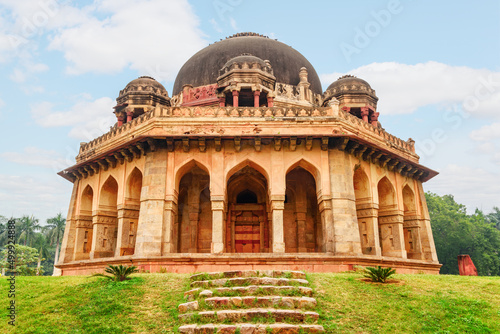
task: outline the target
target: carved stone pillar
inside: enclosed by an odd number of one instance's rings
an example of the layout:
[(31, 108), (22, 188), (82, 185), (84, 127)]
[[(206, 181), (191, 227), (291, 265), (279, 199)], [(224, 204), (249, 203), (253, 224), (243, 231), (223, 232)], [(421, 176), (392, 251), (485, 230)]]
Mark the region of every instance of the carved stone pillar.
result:
[(284, 196), (274, 196), (275, 198), (271, 200), (272, 221), (273, 235), (273, 245), (272, 249), (273, 253), (284, 253), (285, 251), (283, 224), (284, 199)]
[(132, 121), (133, 115), (133, 110), (128, 110), (126, 111), (127, 119), (127, 123)]
[(369, 112), (369, 108), (367, 107), (363, 107), (359, 109), (361, 109), (361, 112), (362, 120), (367, 123), (369, 122), (368, 120)]
[(167, 198), (165, 202), (165, 208), (163, 228), (162, 237), (162, 255), (166, 255), (166, 254), (175, 252), (176, 246), (173, 240), (173, 232), (176, 225), (175, 223), (175, 219), (177, 215), (177, 198)]
[(119, 208), (118, 213), (118, 228), (115, 255), (115, 257), (122, 256), (133, 255), (135, 251), (135, 244), (137, 231), (137, 227), (139, 215), (139, 206), (132, 208)]
[(370, 118), (370, 121), (373, 126), (378, 126), (378, 122), (379, 112), (373, 112)]
[(379, 230), (377, 222), (378, 212), (378, 205), (374, 203), (365, 203), (361, 204), (356, 204), (357, 211), (357, 215), (362, 249), (363, 254), (375, 255), (380, 256), (382, 255), (380, 244)]
[(219, 105), (219, 107), (223, 107), (227, 106), (225, 104), (225, 96), (221, 96), (223, 97), (218, 97)]
[(76, 225), (75, 247), (74, 250), (74, 261), (89, 259), (92, 243), (93, 226), (92, 225), (92, 216), (77, 216)]
[(239, 95), (239, 91), (235, 90), (232, 91), (233, 101), (233, 107), (238, 107), (239, 105), (238, 99)]
[(422, 248), (421, 238), (420, 227), (418, 216), (407, 216), (405, 215), (404, 219), (403, 230), (405, 247), (408, 259), (417, 259), (419, 260), (424, 259)]
[(124, 117), (122, 113), (116, 113), (117, 120), (117, 124), (118, 126), (122, 126), (123, 125)]
[(304, 188), (302, 184), (298, 184), (296, 188), (296, 206), (295, 211), (297, 226), (297, 252), (307, 252), (306, 239), (306, 225), (307, 203), (307, 195)]
[(321, 250), (326, 253), (334, 253), (334, 233), (333, 218), (332, 203), (330, 198), (323, 197), (318, 200), (319, 204), (319, 209), (321, 217), (321, 221), (323, 234), (323, 243), (321, 246)]
[(115, 253), (117, 230), (117, 220), (116, 215), (111, 215), (106, 212), (98, 211), (98, 213), (93, 216), (93, 224), (92, 249), (90, 253), (90, 259), (113, 257)]
[(211, 253), (216, 254), (220, 254), (224, 252), (224, 248), (225, 242), (224, 237), (225, 233), (225, 216), (226, 206), (224, 200), (211, 200), (212, 214), (212, 236)]
[(272, 96), (268, 96), (267, 99), (267, 103), (269, 108), (273, 107), (274, 99)]
[(259, 107), (260, 94), (261, 92), (257, 90), (256, 90), (253, 92), (254, 96), (254, 107), (257, 108)]
[(382, 256), (395, 257), (407, 259), (404, 240), (403, 225), (403, 212), (381, 212), (379, 209), (379, 216), (378, 220), (380, 239), (382, 251)]

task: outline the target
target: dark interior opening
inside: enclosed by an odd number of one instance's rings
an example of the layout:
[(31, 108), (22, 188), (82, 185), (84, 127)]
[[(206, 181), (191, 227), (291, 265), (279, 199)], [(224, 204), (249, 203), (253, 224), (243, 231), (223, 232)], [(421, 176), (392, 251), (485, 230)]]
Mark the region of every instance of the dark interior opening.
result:
[(247, 189), (248, 190), (244, 190), (237, 195), (237, 203), (240, 204), (253, 204), (258, 203), (256, 194), (253, 192)]

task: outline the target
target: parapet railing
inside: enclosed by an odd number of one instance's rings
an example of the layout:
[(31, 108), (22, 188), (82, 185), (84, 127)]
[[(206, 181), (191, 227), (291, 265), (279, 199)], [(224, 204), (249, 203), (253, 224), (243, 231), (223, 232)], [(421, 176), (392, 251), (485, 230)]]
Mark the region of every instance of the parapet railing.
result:
[(241, 107), (237, 108), (229, 107), (169, 107), (165, 108), (155, 108), (128, 122), (119, 127), (115, 124), (108, 132), (87, 143), (81, 144), (79, 154), (79, 156), (86, 155), (92, 150), (94, 150), (103, 143), (153, 118), (174, 118), (178, 117), (191, 118), (204, 118), (213, 117), (217, 118), (236, 117), (240, 118), (249, 117), (262, 118), (272, 120), (289, 120), (293, 118), (308, 118), (325, 117), (342, 119), (358, 127), (368, 130), (384, 139), (391, 146), (396, 147), (410, 152), (414, 152), (414, 142), (410, 140), (405, 141), (387, 132), (383, 129), (372, 125), (349, 113), (341, 110), (330, 107), (304, 108), (293, 107), (293, 108), (280, 107), (268, 108), (249, 108)]

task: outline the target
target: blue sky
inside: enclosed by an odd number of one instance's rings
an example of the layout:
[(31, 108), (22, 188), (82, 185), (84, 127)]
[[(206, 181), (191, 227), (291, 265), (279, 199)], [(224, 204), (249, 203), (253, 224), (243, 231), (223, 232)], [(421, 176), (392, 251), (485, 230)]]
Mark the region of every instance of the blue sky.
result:
[(33, 214), (43, 222), (59, 212), (67, 213), (72, 184), (56, 175), (59, 170), (73, 164), (80, 142), (86, 142), (106, 131), (115, 122), (112, 107), (119, 92), (130, 81), (141, 75), (150, 75), (161, 81), (170, 93), (178, 70), (189, 57), (203, 47), (238, 32), (249, 31), (260, 33), (287, 43), (303, 54), (315, 67), (325, 88), (342, 74), (353, 74), (368, 81), (379, 97), (380, 121), (387, 131), (403, 139), (415, 138), (421, 163), (441, 173), (424, 185), (424, 189), (441, 194), (452, 194), (471, 211), (477, 207), (487, 212), (500, 203), (500, 1), (302, 1), (192, 0), (102, 0), (98, 1), (42, 0), (0, 0), (0, 122), (3, 126), (0, 147), (0, 216)]

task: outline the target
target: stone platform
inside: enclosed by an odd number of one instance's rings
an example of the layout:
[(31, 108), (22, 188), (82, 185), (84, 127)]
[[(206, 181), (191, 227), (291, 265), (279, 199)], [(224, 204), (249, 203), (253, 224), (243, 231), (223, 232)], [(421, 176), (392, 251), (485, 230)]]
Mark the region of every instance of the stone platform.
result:
[(308, 272), (340, 272), (353, 270), (355, 266), (376, 266), (391, 267), (396, 269), (397, 273), (408, 274), (419, 273), (438, 274), (441, 265), (437, 263), (430, 263), (425, 261), (365, 255), (361, 257), (338, 256), (320, 253), (288, 253), (284, 254), (266, 253), (258, 254), (224, 254), (220, 255), (210, 254), (172, 254), (168, 256), (142, 258), (131, 256), (125, 256), (118, 258), (104, 258), (71, 262), (55, 266), (61, 269), (62, 275), (88, 275), (102, 271), (109, 264), (135, 265), (144, 271), (154, 272), (165, 271), (175, 273), (215, 272), (241, 270), (300, 270)]

